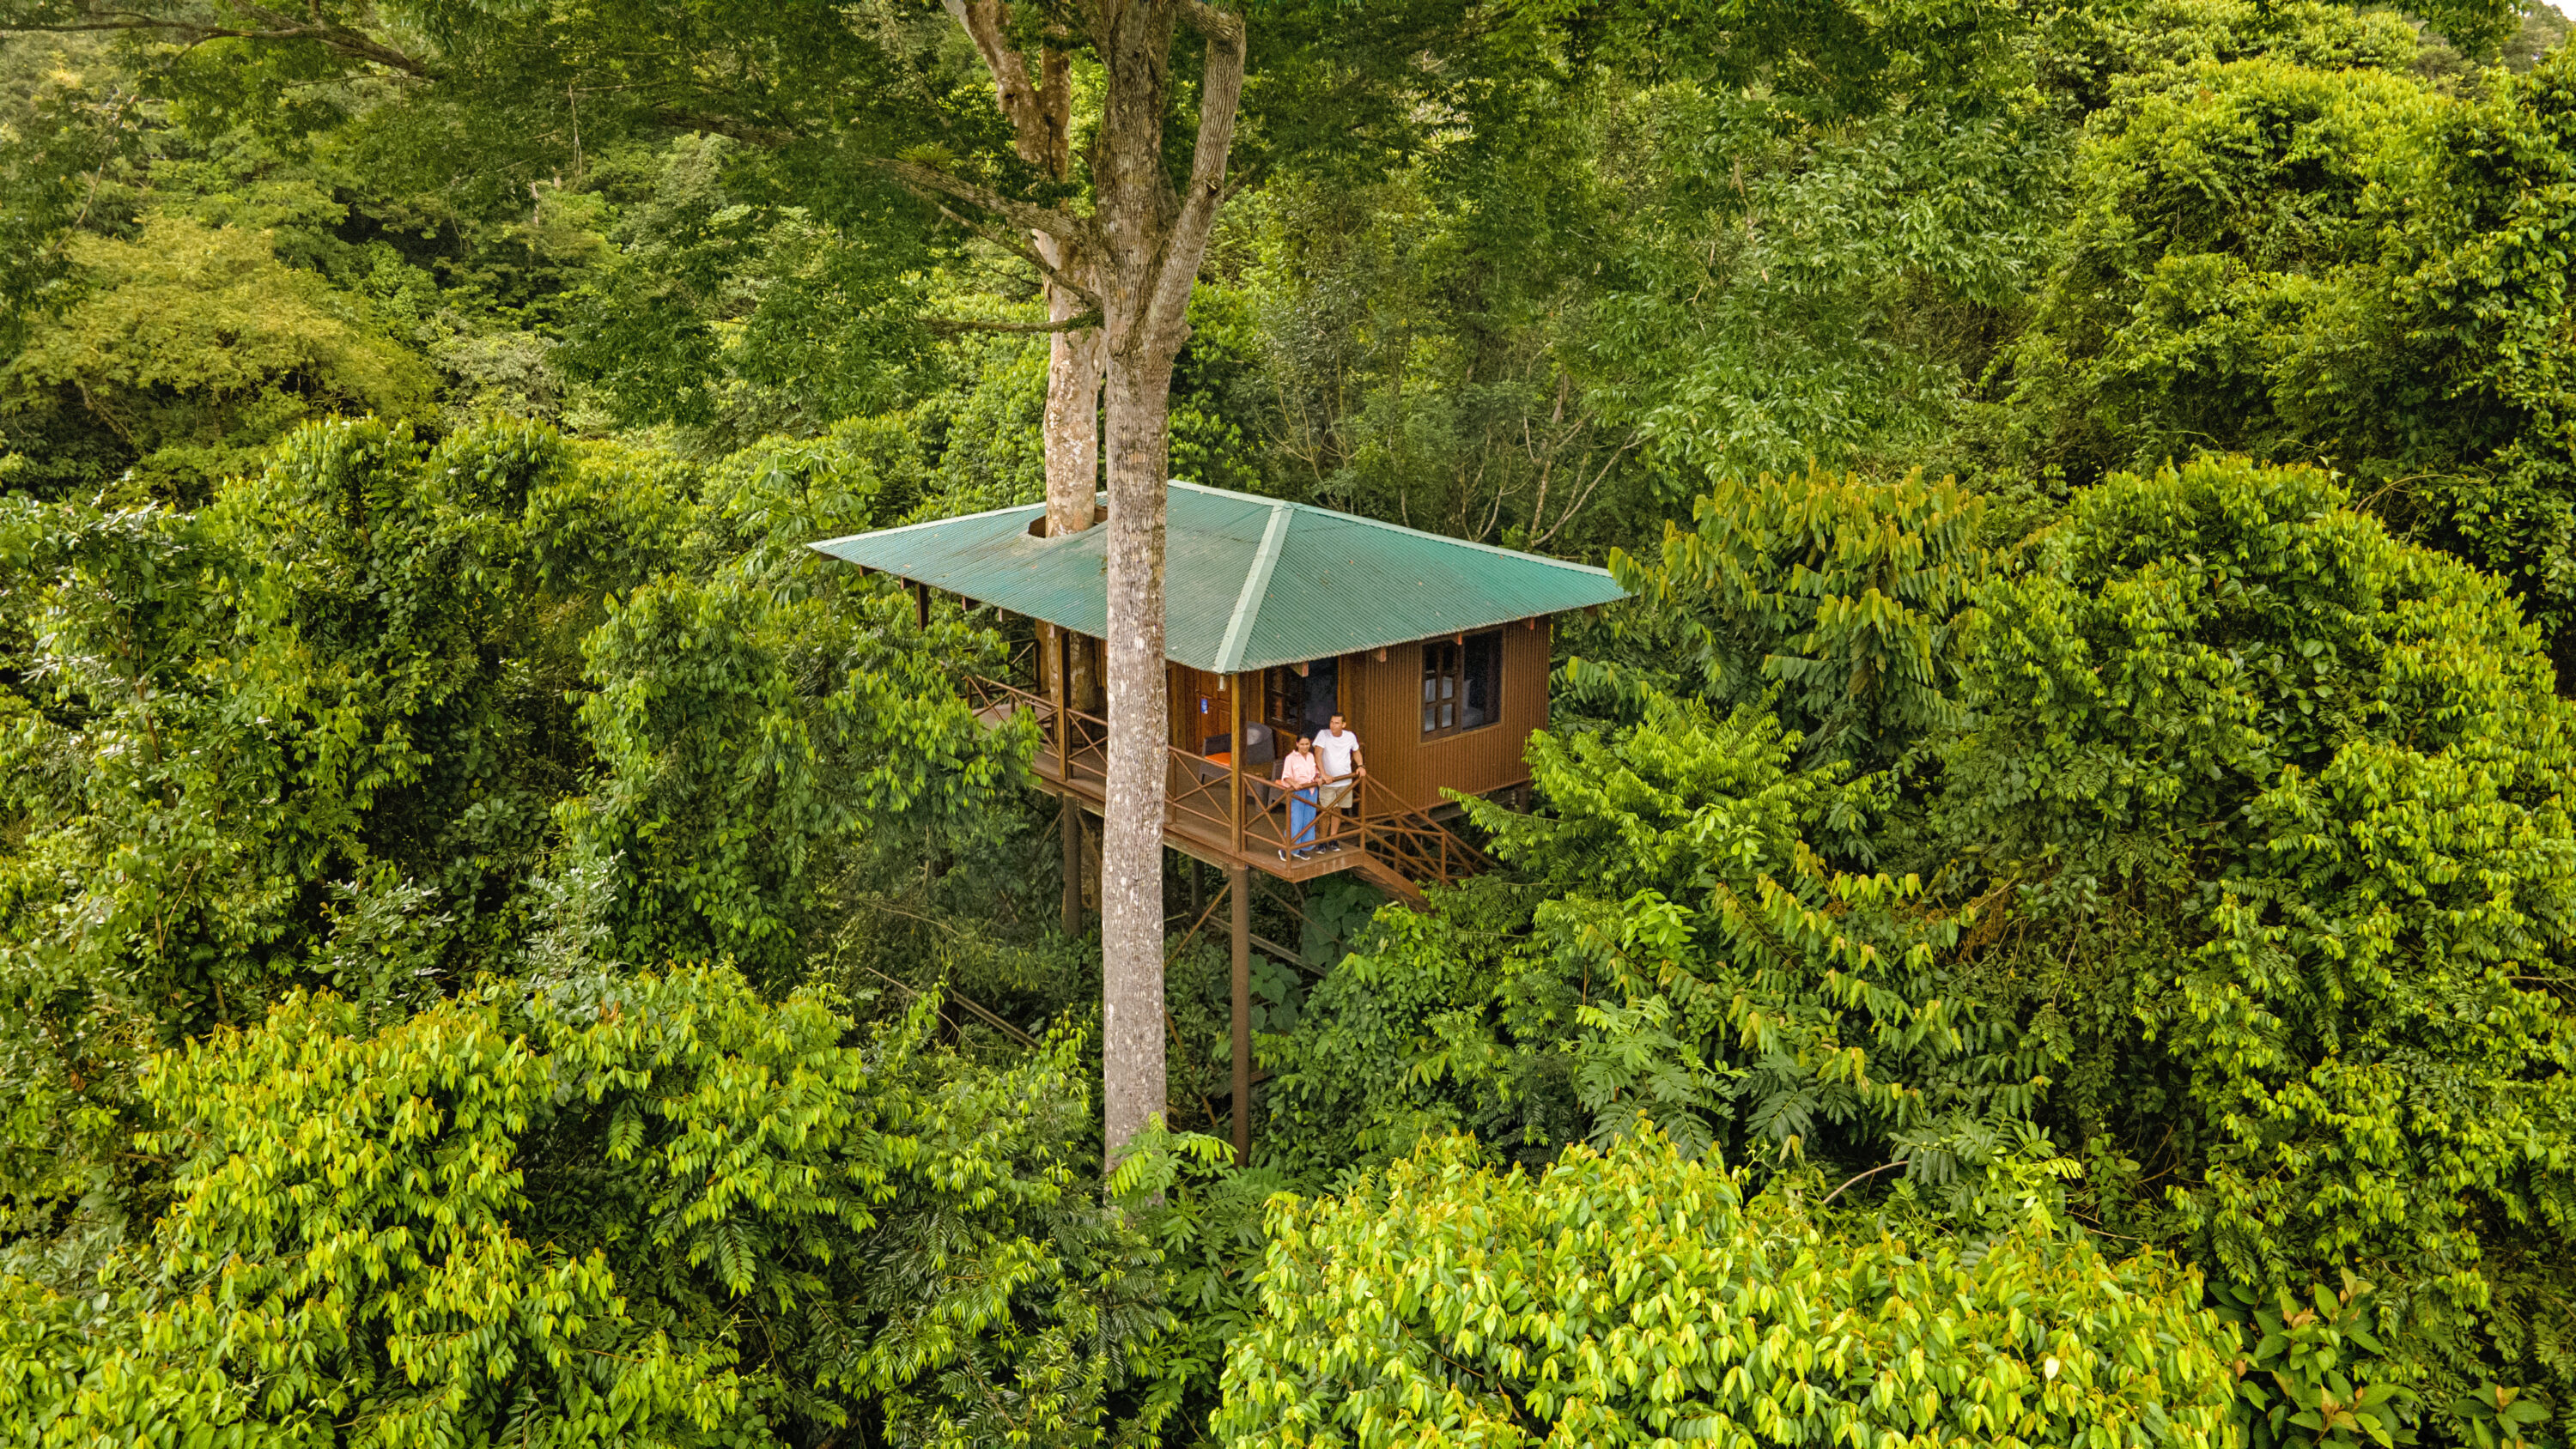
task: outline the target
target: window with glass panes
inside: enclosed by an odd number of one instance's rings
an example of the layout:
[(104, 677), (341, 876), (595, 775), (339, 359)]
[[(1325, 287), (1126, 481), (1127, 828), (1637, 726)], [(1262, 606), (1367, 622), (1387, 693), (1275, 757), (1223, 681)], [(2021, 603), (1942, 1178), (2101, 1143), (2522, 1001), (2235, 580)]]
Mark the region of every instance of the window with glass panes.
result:
[(1425, 739), (1465, 732), (1498, 722), (1501, 634), (1496, 631), (1466, 637), (1462, 640), (1426, 642), (1422, 647), (1422, 733)]

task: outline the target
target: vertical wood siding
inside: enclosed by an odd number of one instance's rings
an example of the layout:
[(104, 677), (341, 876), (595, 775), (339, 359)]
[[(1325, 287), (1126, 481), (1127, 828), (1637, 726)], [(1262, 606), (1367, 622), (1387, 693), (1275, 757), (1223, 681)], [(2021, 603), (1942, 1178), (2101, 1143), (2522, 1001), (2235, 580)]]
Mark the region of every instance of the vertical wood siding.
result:
[[(1548, 725), (1552, 623), (1543, 619), (1534, 630), (1521, 622), (1503, 626), (1498, 722), (1476, 730), (1426, 742), (1420, 729), (1422, 646), (1419, 642), (1388, 647), (1383, 663), (1369, 653), (1340, 656), (1338, 705), (1359, 737), (1370, 773), (1407, 801), (1426, 808), (1440, 803), (1442, 788), (1483, 795), (1529, 780), (1524, 751), (1528, 736)], [(1173, 663), (1167, 666), (1173, 745), (1195, 752), (1206, 739), (1227, 729), (1218, 677)], [(1196, 703), (1203, 693), (1213, 701), (1211, 718), (1201, 722)], [(1259, 673), (1242, 676), (1247, 687), (1259, 688)], [(1246, 703), (1257, 714), (1257, 698)]]
[(1547, 725), (1551, 628), (1545, 620), (1535, 629), (1516, 623), (1503, 627), (1499, 719), (1494, 725), (1426, 742), (1421, 732), (1421, 643), (1390, 646), (1382, 663), (1371, 654), (1344, 655), (1340, 662), (1342, 708), (1360, 738), (1371, 775), (1404, 799), (1424, 808), (1439, 804), (1441, 788), (1481, 795), (1529, 780), (1524, 751), (1529, 734)]

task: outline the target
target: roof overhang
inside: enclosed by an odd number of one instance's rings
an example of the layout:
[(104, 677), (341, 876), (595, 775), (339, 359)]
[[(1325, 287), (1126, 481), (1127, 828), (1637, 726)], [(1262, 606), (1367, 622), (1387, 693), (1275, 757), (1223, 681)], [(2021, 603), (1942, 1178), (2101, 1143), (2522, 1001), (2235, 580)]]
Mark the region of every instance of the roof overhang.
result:
[[(1175, 481), (1168, 493), (1165, 572), (1166, 656), (1175, 661), (1219, 674), (1254, 670), (1478, 630), (1614, 601), (1627, 595), (1603, 569), (1446, 537), (1334, 511)], [(1106, 527), (1042, 538), (1044, 504), (1032, 504), (840, 538), (811, 545), (829, 556), (1098, 638), (1106, 634)]]

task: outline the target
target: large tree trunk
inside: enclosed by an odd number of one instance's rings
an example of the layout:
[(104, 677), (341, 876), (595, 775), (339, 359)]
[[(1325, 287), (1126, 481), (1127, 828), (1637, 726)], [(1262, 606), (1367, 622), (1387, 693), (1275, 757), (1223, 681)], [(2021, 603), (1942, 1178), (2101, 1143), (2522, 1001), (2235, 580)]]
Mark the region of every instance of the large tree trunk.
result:
[[(1099, 328), (1075, 328), (1052, 334), (1043, 437), (1047, 495), (1047, 533), (1055, 537), (1087, 530), (1095, 524), (1100, 486), (1100, 399), (1105, 368), (1106, 340)], [(1090, 712), (1101, 707), (1098, 654), (1086, 639), (1075, 638), (1060, 658), (1050, 657), (1049, 670), (1065, 669), (1064, 696), (1071, 708)], [(1091, 305), (1067, 286), (1050, 280), (1045, 287), (1051, 321), (1061, 322), (1091, 310)], [(1062, 251), (1041, 238), (1040, 253)]]
[[(1189, 333), (1185, 311), (1221, 200), (1245, 60), (1243, 19), (1195, 0), (1166, 0), (1159, 4), (1106, 5), (1095, 37), (1108, 78), (1091, 167), (1100, 236), (1100, 294), (1107, 345), (1109, 710), (1108, 811), (1103, 840), (1104, 1128), (1108, 1166), (1167, 1101), (1163, 1001), (1162, 830), (1169, 772), (1164, 583), (1169, 390), (1174, 359)], [(1187, 189), (1176, 194), (1165, 169), (1163, 127), (1175, 26), (1184, 19), (1205, 38), (1200, 124)]]
[[(1105, 338), (1097, 327), (1058, 331), (1052, 335), (1044, 422), (1044, 448), (1049, 536), (1079, 532), (1093, 525), (1099, 481), (1100, 398), (1105, 368)], [(1060, 323), (1089, 311), (1089, 304), (1063, 285), (1047, 284), (1050, 321)]]
[[(1098, 404), (1103, 376), (1105, 339), (1099, 327), (1064, 327), (1071, 320), (1096, 311), (1096, 297), (1087, 298), (1093, 267), (1080, 239), (1045, 227), (1030, 228), (1031, 257), (1043, 270), (1042, 288), (1052, 333), (1043, 436), (1049, 536), (1079, 532), (1093, 526), (1098, 479)], [(997, 107), (1012, 127), (1016, 154), (1056, 183), (1072, 176), (1069, 31), (1059, 24), (1046, 27), (1035, 83), (1012, 37), (1008, 0), (943, 0), (944, 8), (974, 42), (994, 81)]]
[[(1101, 118), (1089, 151), (1091, 215), (1027, 203), (914, 162), (890, 162), (893, 173), (925, 191), (968, 201), (1039, 238), (1025, 254), (1049, 279), (1051, 317), (1067, 320), (1074, 296), (1096, 305), (1102, 322), (1092, 343), (1079, 330), (1060, 331), (1051, 362), (1047, 437), (1050, 534), (1089, 524), (1088, 418), (1098, 361), (1106, 364), (1108, 403), (1107, 676), (1109, 735), (1102, 858), (1105, 1147), (1110, 1168), (1166, 1101), (1163, 983), (1162, 835), (1168, 773), (1163, 578), (1169, 385), (1175, 356), (1188, 334), (1185, 309), (1219, 209), (1245, 68), (1245, 19), (1200, 0), (1080, 0), (1049, 10), (1063, 26), (1078, 26), (1101, 62)], [(997, 101), (1013, 122), (1020, 155), (1066, 176), (1068, 73), (1052, 31), (1035, 87), (1012, 43), (1008, 0), (942, 0), (972, 37), (995, 77)], [(1185, 23), (1205, 40), (1196, 142), (1185, 189), (1172, 186), (1163, 144), (1175, 35)]]
[(1169, 764), (1163, 592), (1169, 360), (1159, 368), (1112, 364), (1109, 381), (1108, 720), (1107, 796), (1102, 832), (1104, 1129), (1111, 1157), (1166, 1106), (1166, 1074), (1163, 987), (1162, 831)]

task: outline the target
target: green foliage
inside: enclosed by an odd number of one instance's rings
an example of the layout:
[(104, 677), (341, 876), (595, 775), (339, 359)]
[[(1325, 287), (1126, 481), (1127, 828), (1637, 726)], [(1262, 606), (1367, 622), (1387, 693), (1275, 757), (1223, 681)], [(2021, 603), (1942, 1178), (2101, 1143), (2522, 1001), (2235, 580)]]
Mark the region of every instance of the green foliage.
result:
[(2576, 486), (2564, 435), (2564, 340), (2556, 330), (2568, 287), (2566, 180), (2576, 162), (2566, 115), (2569, 62), (2562, 47), (2524, 74), (2450, 92), (2415, 73), (2420, 42), (2397, 17), (2324, 6), (2245, 7), (2217, 4), (2170, 7), (2128, 41), (2159, 56), (2114, 84), (2114, 100), (2093, 118), (2076, 171), (2071, 243), (2008, 358), (2016, 449), (2082, 483), (2211, 447), (2280, 462), (2324, 460), (2348, 472), (2383, 513), (2511, 579), (2565, 663), (2572, 491)]
[(1725, 1443), (2230, 1444), (2232, 1333), (2199, 1305), (2198, 1278), (2151, 1252), (2121, 1263), (2038, 1213), (1991, 1241), (1919, 1241), (1840, 1228), (1788, 1191), (1750, 1193), (1743, 1177), (1644, 1135), (1597, 1154), (1578, 1146), (1541, 1172), (1479, 1168), (1460, 1143), (1433, 1143), (1337, 1199), (1275, 1201), (1260, 1325), (1230, 1355), (1215, 1434), (1236, 1445), (1653, 1444), (1702, 1439)]
[[(2108, 1230), (2180, 1250), (2219, 1280), (2260, 1296), (2368, 1270), (2385, 1367), (2344, 1377), (2417, 1395), (2373, 1400), (2412, 1429), (2486, 1382), (2561, 1385), (2568, 1339), (2551, 1244), (2567, 1229), (2575, 1019), (2560, 966), (2570, 929), (2567, 717), (2545, 658), (2500, 583), (2391, 537), (2320, 474), (2216, 459), (2150, 478), (2114, 477), (1965, 595), (1943, 712), (1917, 734), (1918, 768), (1845, 783), (1843, 767), (1794, 769), (1794, 740), (1753, 707), (1724, 720), (1641, 687), (1632, 723), (1530, 741), (1542, 816), (1468, 807), (1515, 878), (1473, 882), (1423, 918), (1387, 913), (1369, 944), (1313, 989), (1297, 1031), (1263, 1039), (1279, 1162), (1383, 1161), (1427, 1133), (1463, 1127), (1536, 1163), (1570, 1140), (1612, 1141), (1656, 1122), (1678, 1144), (1772, 1172), (1788, 1150), (1855, 1178), (1862, 1197), (1955, 1223), (1985, 1222), (2025, 1178)], [(1692, 628), (1737, 597), (1695, 593), (1674, 569), (1663, 628)], [(1836, 869), (1826, 847), (1866, 841), (1888, 873)], [(2293, 1414), (2352, 1397), (2317, 1375)]]
[(2298, 1444), (2357, 1446), (2366, 1439), (2384, 1447), (2416, 1440), (2400, 1415), (2414, 1396), (2399, 1383), (2369, 1380), (2385, 1350), (2369, 1330), (2369, 1285), (2347, 1275), (2339, 1293), (2318, 1284), (2304, 1304), (2283, 1286), (2270, 1304), (2243, 1289), (2220, 1286), (2221, 1314), (2237, 1324), (2241, 1341), (2249, 1345), (2240, 1364), (2240, 1393), (2249, 1411), (2249, 1449)]
[(1315, 988), (1300, 1031), (1263, 1040), (1274, 1120), (1299, 1150), (1344, 1160), (1404, 1153), (1423, 1132), (1469, 1126), (1497, 1144), (1617, 1139), (1653, 1121), (1690, 1152), (1718, 1144), (1734, 1160), (1772, 1164), (1791, 1151), (1856, 1171), (1896, 1162), (1927, 1190), (1968, 1202), (1991, 1166), (2016, 1155), (2048, 1160), (2055, 1153), (2022, 1126), (2047, 1080), (2017, 1036), (1953, 993), (1942, 958), (1978, 914), (1931, 910), (1920, 880), (1834, 870), (1808, 843), (1809, 831), (1855, 829), (1872, 800), (1822, 772), (1796, 772), (1777, 724), (1749, 711), (1718, 721), (1696, 706), (1660, 701), (1639, 724), (1605, 735), (1535, 736), (1530, 768), (1553, 813), (1524, 819), (1479, 802), (1470, 807), (1499, 858), (1520, 868), (1528, 884), (1481, 883), (1446, 899), (1433, 920), (1383, 912), (1375, 941)]
[(2468, 1428), (2468, 1441), (2479, 1449), (2524, 1449), (2531, 1442), (2527, 1432), (2547, 1420), (2549, 1412), (2524, 1391), (2497, 1385), (2487, 1385), (2476, 1393), (2461, 1397), (2453, 1411)]
[[(210, 1441), (1083, 1443), (1200, 1434), (1234, 1364), (1225, 1435), (1301, 1442), (1732, 1437), (2538, 1444), (2576, 1384), (2564, 1243), (2571, 1227), (2568, 739), (2543, 639), (2569, 678), (2568, 60), (2538, 15), (2482, 70), (2509, 13), (2486, 2), (2410, 17), (2331, 4), (1504, 6), (1259, 6), (1237, 178), (1174, 375), (1176, 472), (1613, 566), (1639, 601), (1573, 633), (1555, 733), (1531, 742), (1540, 815), (1467, 807), (1504, 869), (1408, 910), (1311, 882), (1254, 973), (1256, 1167), (1160, 1130), (1104, 1184), (1082, 1099), (1097, 956), (1057, 931), (1051, 829), (1012, 785), (1027, 738), (977, 725), (947, 683), (1000, 646), (974, 619), (817, 564), (812, 539), (1036, 497), (1047, 339), (921, 325), (1034, 318), (1028, 270), (867, 163), (924, 144), (981, 184), (1056, 204), (996, 122), (990, 79), (932, 7), (366, 7), (328, 1), (272, 23), (337, 27), (292, 41), (131, 32), (0, 34), (0, 547), (0, 1419), (63, 1443), (204, 1431)], [(1228, 973), (1204, 939), (1170, 963), (1175, 1111), (1221, 1116)], [(0, 0), (0, 27), (137, 21), (75, 0)], [(2071, 1224), (2148, 1251), (2106, 1263)]]
[(171, 1160), (171, 1210), (102, 1275), (103, 1296), (58, 1297), (13, 1284), (22, 1316), (7, 1409), (45, 1443), (74, 1444), (144, 1425), (231, 1443), (728, 1443), (851, 1426), (860, 1402), (875, 1400), (896, 1443), (1085, 1440), (1134, 1340), (1158, 1321), (1139, 1299), (1140, 1247), (1076, 1191), (1068, 1153), (1085, 1098), (1072, 1041), (1059, 1039), (1008, 1074), (961, 1071), (925, 1046), (935, 1005), (866, 1037), (811, 992), (766, 1004), (730, 971), (691, 969), (482, 988), (371, 1034), (352, 1007), (331, 997), (290, 997), (250, 1032), (225, 1031), (155, 1063), (142, 1087), (157, 1122), (142, 1146)]
[(2219, 1275), (2247, 1285), (2304, 1284), (2365, 1268), (2380, 1285), (2414, 1371), (2465, 1389), (2474, 1373), (2563, 1375), (2564, 1322), (2539, 1245), (2568, 1231), (2575, 1025), (2564, 978), (2576, 849), (2563, 806), (2569, 790), (2568, 713), (2535, 640), (2498, 583), (2435, 553), (2397, 543), (2317, 472), (2258, 468), (2235, 459), (2108, 483), (2082, 496), (2024, 573), (1981, 592), (1964, 699), (1978, 721), (1946, 754), (1937, 818), (1963, 871), (1958, 887), (2007, 900), (1997, 947), (1974, 968), (1984, 995), (2027, 1018), (2075, 1066), (2057, 1100), (2067, 1138), (2105, 1144), (2093, 1191), (2107, 1220), (2179, 1235)]
[[(1596, 344), (1613, 366), (1601, 380), (1604, 407), (1647, 439), (1683, 492), (1698, 480), (1921, 454), (1985, 369), (2003, 317), (2039, 278), (2052, 250), (2046, 238), (2062, 212), (2067, 131), (2022, 81), (2034, 60), (2023, 46), (1995, 46), (2025, 23), (2003, 7), (1897, 7), (1850, 28), (1979, 18), (1979, 35), (1936, 50), (1929, 66), (1996, 70), (1978, 85), (1926, 85), (1918, 72), (1889, 87), (1909, 101), (1863, 117), (1823, 114), (1724, 85), (1671, 83), (1614, 98), (1603, 130), (1634, 155), (1617, 180), (1635, 218), (1621, 276), (1600, 301)], [(1845, 102), (1875, 111), (1883, 96)]]
[(389, 338), (361, 301), (275, 259), (267, 236), (173, 218), (154, 218), (130, 241), (78, 237), (68, 249), (83, 295), (37, 326), (0, 378), (0, 412), (83, 410), (131, 449), (147, 489), (200, 497), (214, 481), (245, 466), (305, 419), (334, 412), (373, 412), (393, 421), (416, 420), (429, 408), (433, 379), (417, 357)]
[(581, 712), (606, 771), (601, 792), (565, 808), (563, 824), (577, 853), (615, 863), (625, 883), (616, 920), (620, 951), (630, 960), (694, 954), (727, 954), (763, 975), (788, 968), (798, 952), (797, 911), (839, 845), (902, 822), (939, 835), (969, 830), (1035, 746), (1030, 729), (990, 732), (946, 686), (946, 660), (973, 637), (957, 624), (929, 649), (899, 647), (892, 638), (909, 603), (889, 591), (781, 603), (745, 584), (659, 582), (638, 589), (583, 645), (593, 692)]
[[(1786, 728), (1802, 736), (1809, 762), (1848, 761), (1863, 769), (1891, 762), (1914, 742), (1951, 722), (1959, 649), (1957, 639), (1969, 595), (1988, 571), (1987, 551), (1979, 544), (1985, 501), (1948, 480), (1931, 486), (1912, 476), (1892, 486), (1813, 470), (1803, 478), (1723, 482), (1694, 502), (1692, 529), (1666, 523), (1659, 556), (1643, 560), (1613, 550), (1611, 572), (1640, 602), (1622, 622), (1646, 638), (1614, 638), (1618, 653), (1653, 661), (1646, 679), (1687, 689), (1721, 710), (1768, 703)], [(1637, 672), (1576, 663), (1567, 672), (1578, 693), (1638, 696)]]
[(651, 179), (651, 190), (624, 209), (606, 238), (614, 253), (579, 288), (561, 361), (577, 375), (595, 378), (615, 417), (627, 423), (678, 422), (704, 428), (721, 422), (736, 436), (788, 427), (807, 430), (893, 402), (902, 368), (922, 342), (909, 322), (922, 308), (918, 279), (904, 275), (910, 253), (822, 224), (804, 207), (753, 204), (727, 185), (728, 162), (738, 149), (723, 137), (691, 135), (673, 142)]
[(329, 984), (372, 1013), (393, 1013), (438, 993), (526, 925), (526, 880), (543, 857), (543, 807), (570, 775), (567, 704), (581, 602), (547, 589), (544, 525), (581, 485), (566, 449), (543, 429), (497, 425), (426, 449), (403, 430), (369, 422), (309, 428), (206, 511), (23, 504), (9, 517), (7, 619), (19, 692), (6, 695), (0, 798), (12, 828), (0, 844), (0, 970), (9, 982), (6, 1057), (15, 1121), (7, 1193), (16, 1216), (84, 1194), (83, 1175), (105, 1148), (70, 1149), (122, 1102), (140, 1054), (221, 1021), (254, 1018), (273, 993), (296, 983)]

